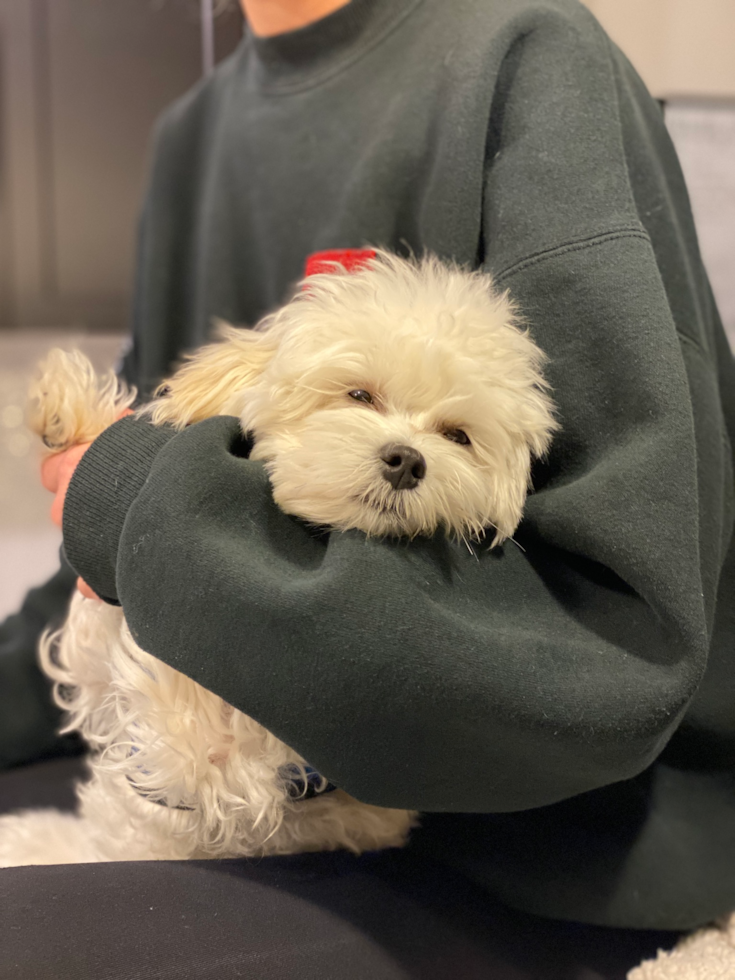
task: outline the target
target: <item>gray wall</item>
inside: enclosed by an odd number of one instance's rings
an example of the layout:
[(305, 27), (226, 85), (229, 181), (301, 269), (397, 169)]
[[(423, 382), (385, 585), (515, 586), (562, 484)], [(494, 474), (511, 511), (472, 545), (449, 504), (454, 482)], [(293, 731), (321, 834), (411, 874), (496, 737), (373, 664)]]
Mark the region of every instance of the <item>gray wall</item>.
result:
[[(127, 326), (136, 222), (145, 181), (151, 125), (162, 108), (197, 81), (201, 72), (200, 0), (0, 0), (0, 327), (47, 327), (124, 331)], [(728, 329), (735, 334), (735, 102), (670, 102), (667, 117), (689, 182), (704, 253)], [(234, 0), (216, 20), (217, 59), (233, 50), (242, 34), (241, 16)], [(628, 30), (630, 43), (641, 35), (631, 0), (625, 0), (626, 15), (605, 0), (587, 0), (593, 9), (612, 18), (609, 29)], [(708, 30), (714, 30), (712, 16), (703, 18)], [(671, 27), (660, 9), (660, 22)]]
[[(148, 142), (152, 125), (160, 110), (197, 81), (201, 71), (199, 0), (0, 0), (0, 326), (61, 326), (122, 330), (127, 323), (136, 219), (145, 183)], [(243, 21), (234, 6), (216, 20), (217, 57), (228, 54), (240, 40)]]

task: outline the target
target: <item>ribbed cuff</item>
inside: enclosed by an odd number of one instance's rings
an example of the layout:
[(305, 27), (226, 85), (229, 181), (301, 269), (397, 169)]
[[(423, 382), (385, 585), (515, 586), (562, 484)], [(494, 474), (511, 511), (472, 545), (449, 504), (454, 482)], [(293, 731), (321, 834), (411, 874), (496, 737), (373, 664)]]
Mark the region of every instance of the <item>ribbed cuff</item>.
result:
[(128, 511), (144, 484), (159, 450), (177, 434), (170, 426), (155, 426), (147, 421), (128, 416), (105, 430), (91, 445), (78, 464), (66, 494), (63, 518), (64, 549), (69, 563), (100, 597), (111, 603), (117, 603), (116, 566), (120, 536)]

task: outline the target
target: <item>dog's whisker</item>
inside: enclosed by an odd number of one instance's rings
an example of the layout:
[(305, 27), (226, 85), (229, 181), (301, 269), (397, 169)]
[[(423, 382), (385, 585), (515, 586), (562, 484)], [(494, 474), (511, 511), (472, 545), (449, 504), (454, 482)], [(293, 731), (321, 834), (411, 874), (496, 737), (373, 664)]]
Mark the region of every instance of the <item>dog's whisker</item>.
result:
[(462, 540), (466, 547), (469, 553), (479, 562), (479, 559), (476, 553), (472, 547), (470, 541), (462, 534)]

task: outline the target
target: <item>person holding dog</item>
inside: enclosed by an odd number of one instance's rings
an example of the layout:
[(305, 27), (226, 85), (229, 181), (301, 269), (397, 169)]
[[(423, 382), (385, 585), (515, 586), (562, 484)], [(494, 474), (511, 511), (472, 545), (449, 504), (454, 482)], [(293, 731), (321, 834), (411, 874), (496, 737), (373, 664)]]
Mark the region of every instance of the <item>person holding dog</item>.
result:
[[(318, 542), (288, 517), (271, 527), (267, 481), (257, 463), (230, 466), (237, 421), (220, 417), (164, 438), (143, 421), (122, 419), (95, 441), (47, 464), (46, 481), (56, 493), (67, 553), (90, 593), (121, 605), (140, 645), (276, 730), (338, 785), (371, 804), (415, 808), (427, 814), (408, 849), (442, 862), (514, 908), (554, 918), (626, 928), (691, 929), (735, 909), (735, 670), (732, 440), (735, 436), (735, 370), (699, 254), (684, 182), (657, 104), (590, 14), (572, 0), (458, 0), (359, 0), (315, 3), (242, 0), (251, 27), (239, 50), (161, 120), (141, 231), (133, 340), (122, 373), (148, 395), (179, 354), (204, 342), (213, 317), (249, 324), (285, 297), (313, 252), (375, 245), (445, 258), (490, 271), (517, 303), (545, 354), (561, 426), (547, 458), (533, 473), (534, 489), (514, 546), (464, 562), (456, 578), (439, 539), (407, 544), (399, 568), (390, 545), (339, 534)], [(303, 559), (265, 593), (260, 585), (288, 536)], [(221, 563), (214, 543), (232, 537), (234, 560)], [(235, 527), (226, 502), (235, 499), (248, 519)]]

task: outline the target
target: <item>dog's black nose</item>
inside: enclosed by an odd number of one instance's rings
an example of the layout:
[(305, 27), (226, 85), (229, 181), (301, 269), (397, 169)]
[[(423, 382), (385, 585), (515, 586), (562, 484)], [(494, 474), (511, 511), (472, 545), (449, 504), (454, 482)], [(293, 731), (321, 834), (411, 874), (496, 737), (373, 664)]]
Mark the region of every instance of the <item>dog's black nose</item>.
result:
[(426, 475), (426, 462), (421, 453), (411, 447), (404, 445), (390, 444), (382, 447), (379, 454), (383, 464), (382, 472), (384, 479), (390, 483), (394, 490), (405, 490), (415, 488)]

